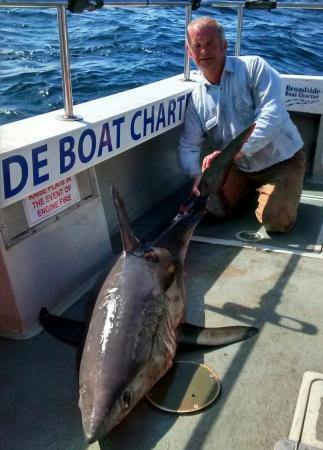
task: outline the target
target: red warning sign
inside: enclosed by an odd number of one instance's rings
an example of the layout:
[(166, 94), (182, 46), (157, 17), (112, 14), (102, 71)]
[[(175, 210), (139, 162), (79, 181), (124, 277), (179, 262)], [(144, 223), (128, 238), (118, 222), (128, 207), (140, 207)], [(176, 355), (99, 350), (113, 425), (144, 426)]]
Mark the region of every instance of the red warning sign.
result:
[(24, 206), (29, 226), (33, 226), (55, 215), (70, 206), (80, 201), (80, 195), (75, 177), (70, 177), (48, 186), (37, 192), (28, 196), (24, 201)]

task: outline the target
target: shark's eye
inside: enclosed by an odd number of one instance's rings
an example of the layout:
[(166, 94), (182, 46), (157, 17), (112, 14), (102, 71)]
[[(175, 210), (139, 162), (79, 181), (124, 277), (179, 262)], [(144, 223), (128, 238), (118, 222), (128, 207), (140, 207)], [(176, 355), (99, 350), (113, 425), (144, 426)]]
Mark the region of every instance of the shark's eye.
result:
[(131, 399), (131, 393), (129, 391), (125, 391), (123, 395), (123, 404), (125, 409), (128, 409), (130, 405)]

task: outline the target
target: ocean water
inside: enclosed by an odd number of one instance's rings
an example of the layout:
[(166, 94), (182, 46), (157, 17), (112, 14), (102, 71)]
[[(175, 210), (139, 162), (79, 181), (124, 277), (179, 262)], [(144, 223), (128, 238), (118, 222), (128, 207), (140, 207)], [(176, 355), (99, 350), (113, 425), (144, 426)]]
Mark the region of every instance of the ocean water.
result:
[[(106, 8), (92, 13), (74, 14), (68, 13), (69, 44), (74, 104), (119, 92), (183, 72), (185, 12), (183, 8)], [(56, 9), (0, 9), (0, 31), (1, 35), (0, 58), (0, 125), (61, 108), (63, 104)], [(244, 14), (243, 36), (241, 54), (257, 54), (263, 56), (281, 73), (315, 75), (323, 75), (323, 10), (277, 9), (272, 11), (246, 10)], [(229, 45), (229, 54), (234, 54), (237, 14), (235, 9), (204, 6), (193, 13), (193, 18), (205, 15), (212, 16), (224, 24)], [(321, 3), (321, 0), (314, 0), (310, 3)]]

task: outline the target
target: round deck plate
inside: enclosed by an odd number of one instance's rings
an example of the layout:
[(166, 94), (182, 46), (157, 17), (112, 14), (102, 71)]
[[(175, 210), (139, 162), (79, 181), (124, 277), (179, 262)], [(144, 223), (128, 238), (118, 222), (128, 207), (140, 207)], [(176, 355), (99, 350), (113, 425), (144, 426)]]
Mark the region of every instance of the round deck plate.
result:
[(220, 391), (220, 382), (216, 373), (205, 365), (187, 361), (175, 361), (171, 369), (166, 374), (146, 395), (147, 400), (157, 407), (165, 411), (176, 413), (188, 413), (203, 409), (215, 401)]
[(251, 230), (242, 230), (236, 234), (237, 239), (247, 242), (256, 242), (262, 239), (263, 239), (263, 235), (259, 232)]

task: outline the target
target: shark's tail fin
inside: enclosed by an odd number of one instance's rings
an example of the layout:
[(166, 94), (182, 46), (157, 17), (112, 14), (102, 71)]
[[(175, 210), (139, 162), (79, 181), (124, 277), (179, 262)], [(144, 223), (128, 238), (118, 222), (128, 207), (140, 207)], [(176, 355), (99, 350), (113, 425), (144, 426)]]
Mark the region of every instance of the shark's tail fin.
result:
[(207, 210), (219, 218), (223, 218), (226, 213), (226, 208), (221, 195), (221, 188), (225, 181), (230, 167), (233, 162), (235, 157), (254, 130), (255, 124), (252, 124), (244, 130), (237, 136), (224, 148), (211, 166), (205, 172), (201, 180), (199, 187), (201, 194), (208, 197), (206, 206)]
[(221, 152), (209, 169), (205, 171), (200, 183), (200, 190), (202, 194), (206, 194), (210, 192), (217, 192), (221, 187), (225, 179), (228, 170), (234, 159), (236, 155), (241, 149), (243, 145), (248, 139), (252, 133), (255, 127), (255, 122), (245, 129), (228, 144)]

